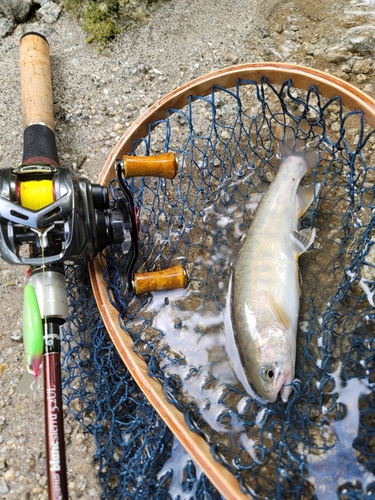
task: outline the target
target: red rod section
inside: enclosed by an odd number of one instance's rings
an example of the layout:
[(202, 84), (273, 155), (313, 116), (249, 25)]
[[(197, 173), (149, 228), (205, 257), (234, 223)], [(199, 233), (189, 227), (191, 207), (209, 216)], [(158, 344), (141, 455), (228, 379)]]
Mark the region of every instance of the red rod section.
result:
[(65, 450), (63, 420), (63, 409), (61, 383), (60, 348), (60, 344), (59, 325), (51, 322), (46, 322), (44, 326), (45, 342), (45, 353), (43, 358), (44, 372), (44, 393), (45, 415), (46, 445), (47, 469), (47, 473), (49, 493), (49, 500), (63, 500), (68, 499)]

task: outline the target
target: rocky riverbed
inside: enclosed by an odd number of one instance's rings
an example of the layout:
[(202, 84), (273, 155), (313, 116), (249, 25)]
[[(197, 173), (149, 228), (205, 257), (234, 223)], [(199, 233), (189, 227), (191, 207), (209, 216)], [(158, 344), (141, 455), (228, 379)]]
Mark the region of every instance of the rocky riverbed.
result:
[[(182, 84), (198, 76), (232, 64), (261, 61), (281, 61), (298, 63), (326, 71), (352, 83), (374, 97), (375, 32), (373, 22), (375, 18), (375, 0), (354, 1), (350, 0), (302, 2), (199, 0), (172, 0), (161, 4), (148, 23), (125, 31), (99, 51), (96, 45), (86, 43), (87, 35), (72, 14), (66, 11), (62, 2), (23, 0), (0, 0), (0, 168), (8, 168), (20, 163), (22, 151), (22, 127), (18, 43), (22, 34), (28, 31), (40, 31), (50, 42), (57, 141), (61, 163), (95, 181), (110, 151), (130, 124), (158, 99)], [(23, 396), (16, 393), (15, 388), (22, 373), (22, 295), (25, 282), (25, 271), (1, 261), (0, 270), (1, 327), (0, 332), (0, 497), (12, 500), (34, 500), (48, 498), (46, 486), (42, 390), (35, 395)], [(65, 422), (70, 498), (86, 500), (100, 498), (101, 490), (96, 478), (97, 464), (94, 458), (95, 448), (90, 435), (84, 434), (81, 427), (65, 411)]]

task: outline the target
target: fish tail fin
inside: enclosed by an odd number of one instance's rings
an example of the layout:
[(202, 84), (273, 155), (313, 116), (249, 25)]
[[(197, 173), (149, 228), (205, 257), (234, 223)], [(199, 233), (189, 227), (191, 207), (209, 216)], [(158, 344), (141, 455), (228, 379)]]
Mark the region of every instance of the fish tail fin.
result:
[(296, 137), (293, 129), (289, 128), (285, 131), (285, 127), (279, 124), (278, 124), (275, 131), (275, 135), (278, 141), (278, 153), (277, 155), (280, 160), (285, 159), (290, 156), (299, 156), (306, 162), (306, 170), (304, 175), (311, 171), (320, 160), (320, 151), (318, 147), (318, 139), (314, 139), (310, 141), (304, 140)]

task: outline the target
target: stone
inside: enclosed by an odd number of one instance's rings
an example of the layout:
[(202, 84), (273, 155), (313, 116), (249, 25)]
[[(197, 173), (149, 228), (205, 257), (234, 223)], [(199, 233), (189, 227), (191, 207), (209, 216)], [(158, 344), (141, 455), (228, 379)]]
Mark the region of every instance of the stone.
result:
[(11, 17), (19, 22), (24, 22), (29, 14), (33, 1), (34, 0), (0, 0), (0, 13), (7, 17)]
[(351, 66), (349, 64), (345, 63), (346, 64), (343, 64), (340, 68), (341, 71), (346, 73), (350, 73), (351, 71)]
[(270, 32), (266, 29), (262, 27), (259, 30), (259, 32), (262, 38), (266, 38), (270, 37)]
[[(374, 89), (373, 85), (370, 83), (371, 84), (366, 84), (363, 89), (366, 92), (371, 93)], [(374, 136), (370, 136), (372, 137), (369, 139), (374, 138), (372, 142), (375, 140), (375, 137)]]
[(373, 28), (366, 28), (360, 25), (360, 31), (356, 28), (354, 31), (349, 29), (349, 33), (347, 37), (348, 42), (350, 43), (354, 52), (362, 56), (373, 56), (375, 53), (375, 42)]
[(49, 2), (43, 4), (36, 14), (38, 20), (42, 21), (42, 22), (47, 24), (51, 24), (55, 23), (58, 19), (61, 11), (61, 7), (53, 1), (49, 1)]
[(338, 71), (333, 72), (334, 75), (343, 80), (347, 81), (351, 78), (350, 77), (347, 73), (340, 70)]
[(358, 83), (362, 83), (366, 81), (368, 77), (364, 74), (361, 73), (356, 75), (356, 80)]
[(0, 483), (0, 493), (1, 495), (5, 495), (9, 492), (9, 488), (3, 478)]
[(304, 48), (305, 53), (309, 55), (313, 55), (315, 51), (316, 50), (314, 45), (310, 43), (306, 42), (305, 41), (302, 45), (303, 50)]
[(6, 17), (0, 17), (0, 38), (4, 38), (12, 33), (15, 27), (15, 25), (14, 18), (10, 16)]
[(337, 46), (329, 48), (322, 52), (323, 57), (329, 62), (334, 63), (342, 62), (347, 60), (351, 55), (348, 48), (345, 46), (339, 45), (341, 46)]
[(357, 60), (356, 60), (353, 66), (352, 71), (354, 74), (368, 74), (372, 69), (372, 67), (371, 62), (365, 59), (359, 59)]
[(15, 478), (16, 473), (14, 469), (12, 468), (11, 468), (4, 473), (4, 477), (5, 481), (10, 482), (14, 480)]
[(87, 155), (83, 153), (79, 153), (77, 157), (77, 167), (78, 169), (82, 168), (83, 165), (87, 158)]
[(17, 329), (13, 331), (12, 330), (10, 338), (15, 341), (21, 342), (23, 338), (23, 335), (21, 330), (19, 329)]

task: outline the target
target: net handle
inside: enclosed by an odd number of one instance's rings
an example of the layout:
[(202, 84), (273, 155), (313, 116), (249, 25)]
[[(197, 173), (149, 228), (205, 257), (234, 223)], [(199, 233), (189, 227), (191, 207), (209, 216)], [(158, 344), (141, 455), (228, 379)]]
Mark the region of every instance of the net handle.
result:
[[(210, 94), (213, 86), (228, 88), (235, 87), (238, 79), (251, 80), (259, 84), (262, 77), (266, 77), (271, 84), (282, 84), (288, 79), (292, 80), (293, 87), (308, 90), (313, 84), (322, 96), (331, 98), (337, 95), (341, 96), (343, 105), (352, 110), (361, 110), (367, 123), (375, 128), (375, 101), (358, 88), (336, 77), (311, 68), (285, 63), (264, 62), (231, 66), (200, 77), (180, 87), (159, 100), (138, 118), (121, 138), (109, 156), (99, 177), (99, 182), (106, 186), (113, 177), (115, 160), (132, 151), (133, 141), (147, 135), (149, 123), (166, 118), (167, 108), (179, 109), (187, 104), (190, 95), (204, 96)], [(160, 384), (148, 376), (146, 362), (132, 351), (132, 339), (120, 327), (118, 321), (118, 311), (108, 302), (107, 285), (103, 277), (104, 263), (99, 255), (94, 261), (89, 264), (90, 278), (98, 308), (108, 332), (119, 354), (133, 377), (149, 401), (180, 442), (219, 491), (228, 500), (247, 499), (252, 498), (242, 493), (238, 480), (224, 466), (215, 461), (205, 440), (190, 430), (185, 422), (184, 415), (173, 406), (167, 402)]]

